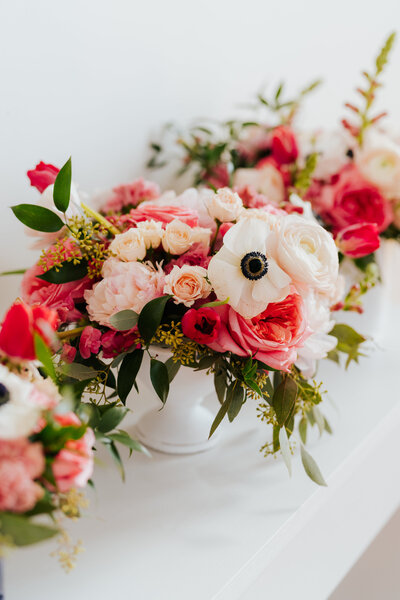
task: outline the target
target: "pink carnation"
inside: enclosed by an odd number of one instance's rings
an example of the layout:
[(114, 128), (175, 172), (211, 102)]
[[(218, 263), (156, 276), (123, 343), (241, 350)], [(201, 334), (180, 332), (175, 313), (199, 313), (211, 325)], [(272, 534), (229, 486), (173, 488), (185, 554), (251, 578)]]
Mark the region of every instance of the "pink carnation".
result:
[(207, 269), (209, 263), (211, 259), (211, 256), (208, 256), (208, 249), (204, 247), (204, 245), (200, 243), (196, 243), (191, 246), (190, 250), (181, 255), (176, 259), (172, 260), (165, 266), (164, 270), (166, 274), (169, 274), (175, 265), (181, 267), (184, 265), (199, 266)]
[(214, 309), (221, 315), (221, 327), (216, 341), (208, 345), (217, 352), (231, 352), (239, 356), (251, 356), (276, 369), (288, 371), (297, 358), (297, 349), (303, 346), (305, 340), (309, 334), (307, 327), (303, 302), (299, 294), (291, 293), (283, 301), (269, 304), (264, 312), (252, 319), (245, 319), (228, 305), (221, 306)]
[[(67, 441), (66, 445), (55, 457), (52, 467), (53, 474), (56, 482), (57, 489), (61, 492), (67, 492), (72, 488), (76, 487), (80, 488), (85, 486), (92, 475), (94, 462), (92, 448), (95, 442), (94, 432), (88, 428), (85, 433), (80, 439)], [(79, 427), (82, 423), (74, 413), (58, 414), (55, 417), (58, 423), (64, 427), (73, 426)]]
[(109, 318), (117, 312), (127, 309), (140, 313), (144, 305), (154, 298), (163, 295), (164, 279), (164, 274), (161, 267), (156, 268), (149, 264), (138, 262), (122, 262), (114, 258), (109, 258), (103, 265), (103, 279), (94, 285), (92, 289), (85, 291), (84, 296), (87, 303), (87, 309), (91, 320), (110, 327)]
[(8, 441), (0, 440), (0, 511), (9, 511), (21, 513), (32, 509), (43, 494), (43, 489), (33, 480), (40, 476), (44, 471), (45, 463), (42, 447), (40, 443), (30, 443), (25, 437)]
[(67, 363), (72, 363), (74, 360), (77, 352), (76, 348), (67, 343), (66, 342), (63, 346), (61, 356), (61, 360), (62, 360)]
[(118, 224), (123, 225), (127, 228), (137, 225), (136, 223), (152, 219), (166, 224), (176, 219), (178, 219), (191, 227), (195, 227), (198, 226), (199, 216), (196, 210), (184, 207), (170, 206), (162, 206), (145, 204), (136, 209), (132, 209), (129, 214), (123, 216), (118, 220)]
[(82, 358), (87, 359), (90, 357), (91, 353), (97, 354), (100, 348), (100, 340), (102, 335), (100, 330), (87, 325), (83, 331), (80, 338), (79, 345), (79, 350)]
[(124, 184), (113, 188), (113, 193), (101, 209), (104, 213), (113, 212), (120, 212), (123, 208), (130, 207), (135, 207), (144, 201), (154, 200), (160, 196), (160, 188), (156, 183), (144, 180), (143, 178), (140, 178), (129, 184)]

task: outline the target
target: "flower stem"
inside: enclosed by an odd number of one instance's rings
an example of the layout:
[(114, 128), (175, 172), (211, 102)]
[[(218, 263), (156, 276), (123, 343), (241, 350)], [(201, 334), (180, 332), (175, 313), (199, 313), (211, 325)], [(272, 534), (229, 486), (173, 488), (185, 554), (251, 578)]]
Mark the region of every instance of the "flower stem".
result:
[(114, 235), (117, 235), (121, 232), (104, 217), (99, 213), (86, 205), (86, 204), (82, 202), (81, 205), (84, 210), (86, 214), (98, 222), (105, 227), (108, 231)]
[(85, 329), (86, 325), (85, 326), (79, 327), (62, 332), (57, 333), (57, 335), (58, 339), (62, 340), (66, 339), (70, 339), (77, 336), (78, 335)]
[(215, 233), (211, 243), (210, 250), (210, 254), (212, 254), (216, 242), (220, 227), (221, 227), (222, 224), (217, 218), (216, 223), (217, 225)]

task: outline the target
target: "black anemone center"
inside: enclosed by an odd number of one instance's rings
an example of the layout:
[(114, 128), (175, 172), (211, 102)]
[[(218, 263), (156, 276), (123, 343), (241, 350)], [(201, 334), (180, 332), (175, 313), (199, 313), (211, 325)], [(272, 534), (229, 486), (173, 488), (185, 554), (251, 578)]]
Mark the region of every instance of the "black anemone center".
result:
[(256, 280), (260, 279), (267, 274), (268, 270), (268, 264), (267, 257), (263, 254), (259, 252), (250, 252), (243, 257), (241, 261), (241, 270), (244, 276), (248, 279), (252, 280)]
[(10, 400), (10, 394), (8, 390), (4, 384), (0, 383), (0, 407), (5, 404)]

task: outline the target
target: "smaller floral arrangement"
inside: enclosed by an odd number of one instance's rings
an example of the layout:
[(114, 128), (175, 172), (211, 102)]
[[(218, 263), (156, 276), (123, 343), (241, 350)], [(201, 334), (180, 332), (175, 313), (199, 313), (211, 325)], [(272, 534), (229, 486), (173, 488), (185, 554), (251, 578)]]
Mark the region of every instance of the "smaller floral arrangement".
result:
[(284, 85), (280, 84), (271, 98), (259, 93), (253, 112), (254, 118), (244, 120), (233, 120), (211, 125), (207, 123), (194, 126), (187, 133), (168, 128), (165, 144), (152, 143), (152, 156), (147, 166), (158, 169), (175, 157), (168, 154), (171, 144), (180, 149), (176, 154), (183, 165), (178, 174), (191, 170), (195, 185), (205, 185), (211, 188), (231, 185), (248, 208), (259, 208), (265, 205), (265, 200), (284, 210), (301, 213), (310, 211), (310, 205), (299, 202), (297, 196), (311, 203), (313, 212), (318, 220), (332, 235), (340, 253), (340, 262), (346, 257), (356, 265), (356, 283), (352, 284), (347, 294), (337, 308), (362, 312), (362, 295), (375, 285), (380, 278), (375, 254), (383, 238), (400, 240), (400, 144), (381, 127), (381, 121), (386, 113), (371, 114), (381, 77), (395, 39), (394, 33), (388, 37), (376, 60), (374, 71), (363, 73), (366, 86), (357, 89), (363, 105), (345, 104), (353, 114), (353, 120), (343, 119), (341, 131), (328, 131), (323, 128), (311, 133), (301, 129), (295, 119), (304, 97), (319, 86), (320, 81), (316, 81), (302, 90), (296, 99), (283, 99)]
[[(70, 160), (58, 173), (55, 167), (41, 163), (29, 176), (34, 186), (47, 174), (40, 204), (13, 206), (14, 213), (27, 227), (53, 236), (44, 248), (40, 261), (23, 275), (22, 298), (31, 304), (38, 302), (58, 313), (57, 335), (62, 345), (56, 354), (57, 371), (79, 379), (91, 396), (89, 406), (94, 416), (111, 405), (113, 411), (125, 411), (128, 397), (139, 391), (137, 380), (144, 354), (149, 357), (150, 380), (162, 404), (167, 402), (170, 386), (179, 368), (202, 370), (213, 379), (220, 407), (210, 430), (211, 436), (226, 415), (233, 422), (246, 401), (254, 401), (259, 418), (271, 427), (273, 441), (262, 448), (266, 455), (281, 451), (289, 469), (295, 429), (298, 425), (304, 468), (313, 480), (324, 485), (323, 477), (305, 447), (308, 426), (317, 424), (321, 432), (331, 428), (319, 409), (324, 393), (314, 379), (317, 361), (327, 356), (339, 360), (339, 353), (347, 354), (347, 362), (358, 359), (360, 345), (365, 339), (347, 326), (333, 323), (330, 308), (340, 302), (343, 292), (338, 270), (338, 252), (332, 237), (309, 215), (295, 209), (294, 199), (279, 206), (258, 192), (259, 205), (251, 205), (226, 185), (217, 190), (190, 188), (178, 196), (173, 192), (160, 193), (156, 185), (140, 179), (130, 184), (119, 186), (102, 198), (98, 212), (80, 200), (73, 206), (81, 216), (69, 213), (72, 195)], [(171, 357), (164, 362), (160, 360), (159, 348), (168, 348)], [(43, 206), (51, 185), (53, 207)], [(116, 436), (108, 435), (114, 457)]]

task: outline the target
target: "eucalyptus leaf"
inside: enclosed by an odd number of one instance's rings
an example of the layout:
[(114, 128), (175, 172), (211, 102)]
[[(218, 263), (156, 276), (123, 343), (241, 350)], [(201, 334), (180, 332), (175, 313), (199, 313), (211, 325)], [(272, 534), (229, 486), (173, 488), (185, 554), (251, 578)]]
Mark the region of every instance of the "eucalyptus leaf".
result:
[(311, 455), (307, 451), (301, 443), (301, 457), (304, 469), (312, 481), (321, 486), (327, 486), (327, 485), (323, 477), (317, 464)]
[(22, 223), (31, 229), (42, 232), (51, 233), (59, 231), (65, 225), (58, 215), (52, 211), (42, 206), (26, 204), (21, 204), (10, 207), (14, 214)]
[(54, 182), (53, 199), (55, 205), (58, 210), (65, 213), (68, 208), (70, 200), (71, 188), (71, 157), (68, 160), (60, 170)]
[(137, 325), (139, 316), (137, 313), (131, 310), (127, 309), (114, 314), (110, 318), (110, 323), (115, 330), (122, 331), (126, 331), (130, 330)]
[(169, 377), (167, 368), (165, 364), (158, 360), (153, 357), (150, 362), (150, 377), (154, 390), (164, 405), (168, 397), (169, 389)]
[(288, 438), (287, 433), (285, 427), (282, 427), (279, 432), (279, 439), (280, 447), (283, 459), (288, 470), (290, 476), (292, 475), (291, 452)]

